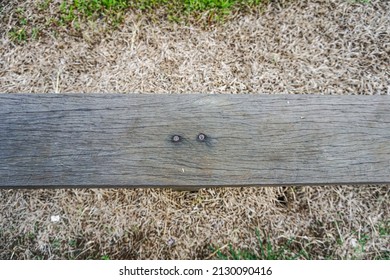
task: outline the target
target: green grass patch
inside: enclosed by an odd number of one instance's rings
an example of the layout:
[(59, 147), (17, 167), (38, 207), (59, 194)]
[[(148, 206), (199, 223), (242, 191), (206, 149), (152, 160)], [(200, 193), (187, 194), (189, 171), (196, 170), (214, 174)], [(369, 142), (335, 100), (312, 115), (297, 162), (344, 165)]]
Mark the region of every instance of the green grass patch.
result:
[(288, 240), (282, 245), (277, 245), (272, 243), (269, 238), (261, 238), (259, 230), (256, 230), (256, 235), (258, 243), (256, 248), (252, 250), (240, 249), (234, 248), (230, 243), (225, 251), (212, 245), (210, 249), (211, 249), (218, 259), (225, 260), (287, 260), (306, 259), (310, 259), (309, 255), (305, 248), (299, 248), (294, 245), (294, 239), (292, 238)]
[(267, 0), (171, 0), (173, 1), (165, 0), (90, 0), (63, 0), (60, 5), (60, 9), (62, 18), (65, 22), (70, 22), (76, 20), (95, 20), (104, 18), (114, 25), (120, 24), (123, 20), (123, 16), (127, 11), (131, 10), (142, 13), (149, 16), (157, 12), (157, 16), (165, 18), (169, 20), (182, 21), (189, 21), (198, 20), (201, 18), (207, 19), (207, 23), (221, 21), (233, 11), (243, 9), (249, 7), (257, 6)]
[[(318, 258), (318, 249), (323, 252), (326, 248), (313, 247), (307, 240), (301, 240), (298, 242), (295, 238), (291, 238), (283, 242), (278, 244), (271, 242), (270, 238), (264, 237), (261, 236), (259, 230), (256, 230), (257, 243), (255, 248), (247, 249), (235, 248), (230, 244), (220, 247), (212, 245), (210, 248), (212, 255), (221, 260), (306, 260)], [(377, 251), (374, 256), (372, 251), (367, 249), (368, 243), (373, 237), (369, 234), (359, 234), (356, 231), (352, 233), (356, 241), (352, 254), (347, 258), (354, 260), (368, 259), (383, 260), (390, 260), (390, 250), (385, 250)], [(378, 224), (377, 229), (381, 239), (386, 240), (390, 238), (390, 221), (386, 221)], [(327, 254), (321, 256), (321, 259), (338, 259), (331, 252), (327, 252)], [(325, 245), (330, 242), (333, 242), (342, 248), (345, 244), (337, 239), (334, 241), (323, 240)], [(267, 236), (264, 232), (262, 236)]]
[(30, 8), (29, 19), (22, 7), (16, 7), (13, 23), (13, 27), (9, 31), (9, 38), (16, 43), (25, 43), (30, 41), (37, 40), (44, 34), (52, 34), (55, 38), (57, 34), (66, 33), (78, 36), (92, 26), (97, 29), (99, 34), (118, 28), (124, 21), (126, 14), (130, 12), (136, 14), (143, 16), (146, 20), (155, 21), (166, 20), (179, 23), (188, 24), (190, 23), (199, 25), (204, 27), (224, 22), (230, 15), (254, 9), (268, 2), (270, 0), (174, 0), (170, 1), (166, 0), (63, 0), (59, 1), (47, 0), (41, 0), (36, 2), (35, 6)]
[(390, 221), (385, 221), (387, 222), (384, 222), (378, 225), (378, 230), (381, 237), (390, 237)]
[(60, 15), (60, 20), (66, 23), (74, 22), (78, 22), (82, 21), (89, 20), (95, 21), (99, 19), (104, 19), (114, 26), (120, 24), (123, 20), (123, 15), (126, 10), (129, 6), (130, 1), (126, 0), (75, 0), (71, 1), (67, 0), (63, 0), (59, 7), (61, 16)]
[(39, 27), (35, 26), (31, 18), (28, 17), (25, 10), (23, 8), (19, 7), (15, 10), (14, 21), (13, 26), (8, 33), (9, 38), (14, 42), (19, 44), (24, 43), (31, 40), (35, 40), (39, 37), (39, 33), (40, 31)]

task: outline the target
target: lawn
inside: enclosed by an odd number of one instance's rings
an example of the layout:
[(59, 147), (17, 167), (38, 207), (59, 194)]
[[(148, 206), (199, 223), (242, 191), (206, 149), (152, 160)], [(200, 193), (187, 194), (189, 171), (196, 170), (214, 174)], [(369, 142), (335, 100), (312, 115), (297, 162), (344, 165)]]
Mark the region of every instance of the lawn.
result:
[[(159, 94), (163, 93), (274, 94), (390, 94), (390, 1), (365, 1), (343, 0), (316, 1), (312, 0), (238, 1), (229, 0), (185, 1), (146, 0), (142, 1), (111, 0), (77, 1), (51, 0), (12, 0), (0, 2), (0, 93), (94, 93)], [(390, 187), (373, 185), (355, 186), (340, 185), (336, 186), (303, 186), (222, 188), (202, 189), (197, 192), (180, 192), (169, 189), (62, 189), (0, 190), (0, 259), (229, 259), (250, 258), (273, 259), (390, 259)]]

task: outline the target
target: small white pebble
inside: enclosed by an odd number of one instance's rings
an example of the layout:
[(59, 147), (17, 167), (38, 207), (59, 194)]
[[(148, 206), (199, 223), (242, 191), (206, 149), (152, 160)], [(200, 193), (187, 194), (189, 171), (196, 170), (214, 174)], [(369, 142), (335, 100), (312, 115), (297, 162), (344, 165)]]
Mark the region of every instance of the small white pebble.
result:
[(51, 218), (51, 222), (55, 222), (53, 223), (58, 222), (60, 221), (60, 216), (58, 215), (52, 215)]
[(354, 238), (353, 237), (350, 241), (351, 246), (354, 248), (356, 248), (358, 246), (357, 241), (358, 240)]
[(175, 239), (171, 237), (170, 237), (168, 241), (167, 240), (167, 245), (170, 247), (174, 245), (175, 243)]

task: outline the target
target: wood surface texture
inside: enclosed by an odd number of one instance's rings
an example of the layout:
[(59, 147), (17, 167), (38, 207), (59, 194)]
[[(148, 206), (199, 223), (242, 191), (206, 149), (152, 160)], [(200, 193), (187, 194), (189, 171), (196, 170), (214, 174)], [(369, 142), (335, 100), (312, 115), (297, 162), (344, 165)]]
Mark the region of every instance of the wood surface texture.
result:
[(97, 94), (0, 94), (0, 187), (143, 187), (147, 186), (164, 187), (185, 187), (272, 185), (296, 185), (390, 183), (390, 96), (253, 95), (229, 95), (199, 94), (193, 95)]

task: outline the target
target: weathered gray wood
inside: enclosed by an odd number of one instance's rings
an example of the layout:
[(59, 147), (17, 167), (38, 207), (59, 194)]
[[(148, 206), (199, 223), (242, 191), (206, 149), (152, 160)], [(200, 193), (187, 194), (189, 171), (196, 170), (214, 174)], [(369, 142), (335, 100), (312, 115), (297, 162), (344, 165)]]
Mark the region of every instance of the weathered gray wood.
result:
[[(0, 94), (0, 187), (60, 187), (117, 186), (125, 187), (148, 186), (183, 186), (266, 185), (364, 183), (390, 183), (390, 96), (323, 96), (301, 95), (142, 95), (138, 94), (118, 95), (98, 95), (76, 94), (72, 95)], [(207, 135), (203, 142), (197, 139), (199, 132)], [(179, 142), (172, 142), (174, 134), (181, 137)]]

